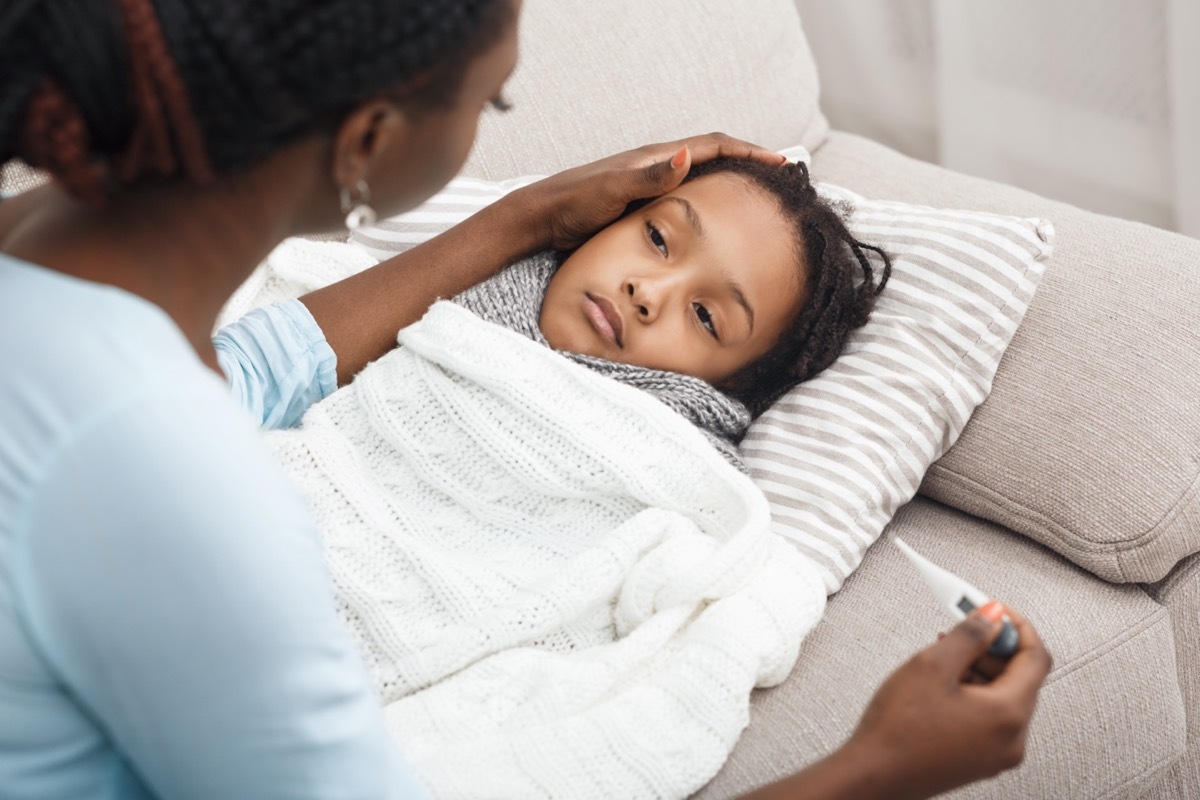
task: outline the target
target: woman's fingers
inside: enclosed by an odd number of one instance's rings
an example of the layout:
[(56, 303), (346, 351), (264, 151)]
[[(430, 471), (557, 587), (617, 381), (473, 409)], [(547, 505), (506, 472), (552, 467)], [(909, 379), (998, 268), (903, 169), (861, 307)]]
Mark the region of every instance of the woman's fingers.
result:
[(717, 132), (672, 141), (648, 145), (609, 158), (618, 159), (628, 157), (632, 159), (632, 164), (641, 163), (645, 172), (648, 186), (666, 186), (669, 192), (687, 172), (691, 164), (699, 164), (719, 158), (736, 158), (753, 160), (772, 165), (783, 165), (788, 159), (773, 150)]
[(766, 148), (719, 133), (713, 133), (669, 142), (648, 145), (618, 154), (556, 174), (512, 194), (523, 198), (538, 218), (536, 226), (547, 232), (545, 246), (556, 249), (568, 249), (578, 246), (589, 236), (620, 216), (630, 202), (657, 197), (677, 187), (687, 175), (692, 165), (721, 157), (747, 158), (775, 165), (785, 164), (786, 158)]
[(652, 162), (666, 162), (685, 146), (690, 150), (693, 163), (701, 163), (721, 157), (740, 158), (749, 159), (772, 165), (783, 165), (787, 158), (768, 148), (718, 132), (706, 134), (693, 136), (667, 142), (650, 144), (608, 157), (616, 159), (624, 157), (631, 157), (634, 164), (645, 166)]
[(975, 613), (904, 664), (886, 680), (869, 703), (853, 737), (861, 747), (878, 752), (898, 763), (897, 795), (905, 788), (920, 796), (929, 796), (1016, 766), (1023, 759), (1028, 726), (1033, 715), (1038, 690), (1049, 669), (1050, 659), (1036, 633), (1023, 616), (1007, 611), (1021, 638), (1018, 650), (994, 680), (979, 673), (978, 667), (1001, 628)]
[(986, 652), (1001, 631), (1000, 623), (992, 622), (978, 614), (972, 614), (958, 624), (927, 650), (943, 667), (947, 676), (958, 680), (970, 671), (973, 665), (985, 657)]
[(656, 196), (674, 189), (686, 176), (692, 164), (699, 164), (719, 158), (737, 158), (753, 160), (772, 165), (781, 165), (787, 162), (787, 158), (767, 148), (717, 132), (676, 141), (647, 146), (636, 151), (643, 158), (648, 154), (653, 161), (642, 169), (641, 185), (630, 188), (631, 200)]
[(687, 144), (683, 144), (665, 159), (658, 159), (642, 169), (630, 171), (629, 176), (634, 183), (626, 189), (627, 202), (660, 195), (670, 191), (678, 186), (686, 176), (692, 163), (691, 151)]
[(1007, 609), (1008, 615), (1018, 634), (1019, 640), (1018, 649), (1009, 660), (1002, 673), (995, 677), (990, 685), (1001, 696), (1013, 702), (1024, 702), (1030, 710), (1036, 702), (1037, 694), (1053, 665), (1053, 659), (1034, 628), (1026, 618), (1012, 609)]
[[(969, 658), (963, 673), (964, 682), (972, 684), (989, 684), (1003, 674), (1011, 675), (1005, 680), (1014, 684), (1013, 692), (1024, 692), (1028, 697), (1036, 694), (1051, 666), (1052, 660), (1032, 625), (1020, 614), (1006, 607), (1001, 607), (1017, 630), (1019, 639), (1018, 653), (1025, 653), (1016, 663), (1016, 671), (1008, 669), (1018, 654), (1005, 658), (992, 655), (986, 651), (1002, 628), (998, 625), (988, 634), (987, 645), (978, 656), (970, 658), (982, 645), (979, 638), (985, 634), (983, 628), (969, 618), (950, 632), (959, 639), (959, 645), (955, 649), (961, 651), (953, 660), (953, 664)], [(937, 636), (939, 644), (950, 634), (940, 632)]]
[(689, 138), (680, 142), (690, 147), (692, 163), (703, 163), (720, 157), (743, 158), (774, 165), (781, 165), (786, 162), (786, 158), (770, 149), (717, 132)]
[(626, 202), (659, 196), (676, 188), (687, 175), (692, 165), (723, 157), (749, 159), (772, 165), (781, 165), (787, 162), (785, 157), (767, 148), (717, 132), (671, 142), (650, 145), (612, 157), (615, 161), (638, 162), (649, 158), (651, 162), (626, 173), (628, 180), (623, 183)]

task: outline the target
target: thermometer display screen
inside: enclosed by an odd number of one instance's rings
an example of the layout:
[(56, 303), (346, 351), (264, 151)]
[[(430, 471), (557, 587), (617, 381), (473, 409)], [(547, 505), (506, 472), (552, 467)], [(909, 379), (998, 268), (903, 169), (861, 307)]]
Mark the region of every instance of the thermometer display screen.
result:
[(971, 602), (968, 598), (963, 596), (957, 604), (957, 606), (964, 614), (968, 614), (972, 611), (976, 609), (976, 605)]

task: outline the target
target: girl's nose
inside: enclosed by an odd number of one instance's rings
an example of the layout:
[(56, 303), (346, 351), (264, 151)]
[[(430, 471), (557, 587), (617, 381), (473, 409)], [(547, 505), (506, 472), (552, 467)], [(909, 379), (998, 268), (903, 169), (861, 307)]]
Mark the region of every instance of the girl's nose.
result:
[(652, 322), (657, 316), (662, 305), (663, 288), (658, 281), (643, 279), (628, 279), (624, 285), (624, 289), (637, 314), (639, 321), (646, 323)]

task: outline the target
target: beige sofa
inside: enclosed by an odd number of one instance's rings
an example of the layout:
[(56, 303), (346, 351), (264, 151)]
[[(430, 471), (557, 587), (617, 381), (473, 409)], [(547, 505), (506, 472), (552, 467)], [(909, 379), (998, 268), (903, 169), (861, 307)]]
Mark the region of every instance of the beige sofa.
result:
[[(1046, 217), (1057, 230), (1056, 249), (1037, 294), (1000, 367), (991, 395), (890, 526), (915, 546), (1020, 609), (1036, 623), (1056, 660), (1042, 695), (1023, 766), (994, 780), (966, 787), (952, 796), (982, 798), (1200, 798), (1200, 520), (1200, 241), (1096, 214), (915, 161), (860, 137), (830, 130), (819, 110), (815, 68), (792, 0), (524, 0), (521, 63), (508, 91), (514, 111), (485, 119), (467, 174), (496, 179), (553, 171), (626, 147), (717, 129), (776, 148), (802, 143), (812, 151), (814, 176), (873, 198)], [(782, 686), (756, 693), (747, 730), (723, 769), (698, 796), (727, 798), (787, 774), (835, 747), (849, 734), (877, 684), (948, 624), (895, 548), (876, 546), (828, 606), (827, 616), (806, 642), (792, 676)]]
[[(999, 369), (991, 395), (890, 526), (913, 545), (1030, 616), (1056, 657), (1030, 735), (1027, 760), (1019, 769), (952, 794), (972, 798), (1196, 798), (1200, 796), (1200, 313), (1200, 242), (1139, 224), (1104, 217), (907, 158), (867, 140), (829, 129), (818, 107), (817, 77), (792, 0), (524, 0), (522, 62), (508, 92), (517, 107), (508, 115), (486, 117), (467, 174), (496, 179), (554, 171), (626, 147), (715, 129), (777, 148), (803, 143), (812, 151), (815, 176), (869, 197), (1050, 218), (1057, 230), (1056, 249), (1040, 288)], [(825, 618), (805, 643), (797, 666), (784, 685), (754, 695), (749, 726), (723, 769), (698, 796), (728, 798), (787, 774), (836, 747), (849, 734), (877, 684), (947, 624), (895, 548), (875, 546), (829, 605)], [(10, 171), (4, 190), (16, 190), (27, 177)]]

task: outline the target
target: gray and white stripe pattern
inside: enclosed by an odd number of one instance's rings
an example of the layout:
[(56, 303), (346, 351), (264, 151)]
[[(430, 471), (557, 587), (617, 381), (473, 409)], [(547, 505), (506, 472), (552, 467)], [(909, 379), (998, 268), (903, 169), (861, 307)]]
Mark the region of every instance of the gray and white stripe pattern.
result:
[(499, 182), (461, 177), (455, 178), (442, 190), (416, 209), (378, 222), (372, 226), (359, 228), (350, 233), (349, 241), (363, 248), (378, 260), (384, 260), (436, 236), (517, 188), (536, 182), (542, 176), (531, 176)]
[(850, 203), (855, 208), (847, 224), (856, 238), (883, 247), (893, 258), (893, 274), (868, 324), (853, 333), (844, 352), (829, 368), (789, 392), (752, 424), (741, 446), (750, 473), (771, 502), (774, 528), (820, 565), (828, 592), (835, 592), (861, 561), (867, 547), (877, 539), (898, 508), (914, 496), (927, 468), (954, 443), (976, 406), (986, 398), (1001, 357), (1033, 296), (1052, 248), (1053, 228), (1046, 221), (869, 200), (826, 184), (821, 193)]

